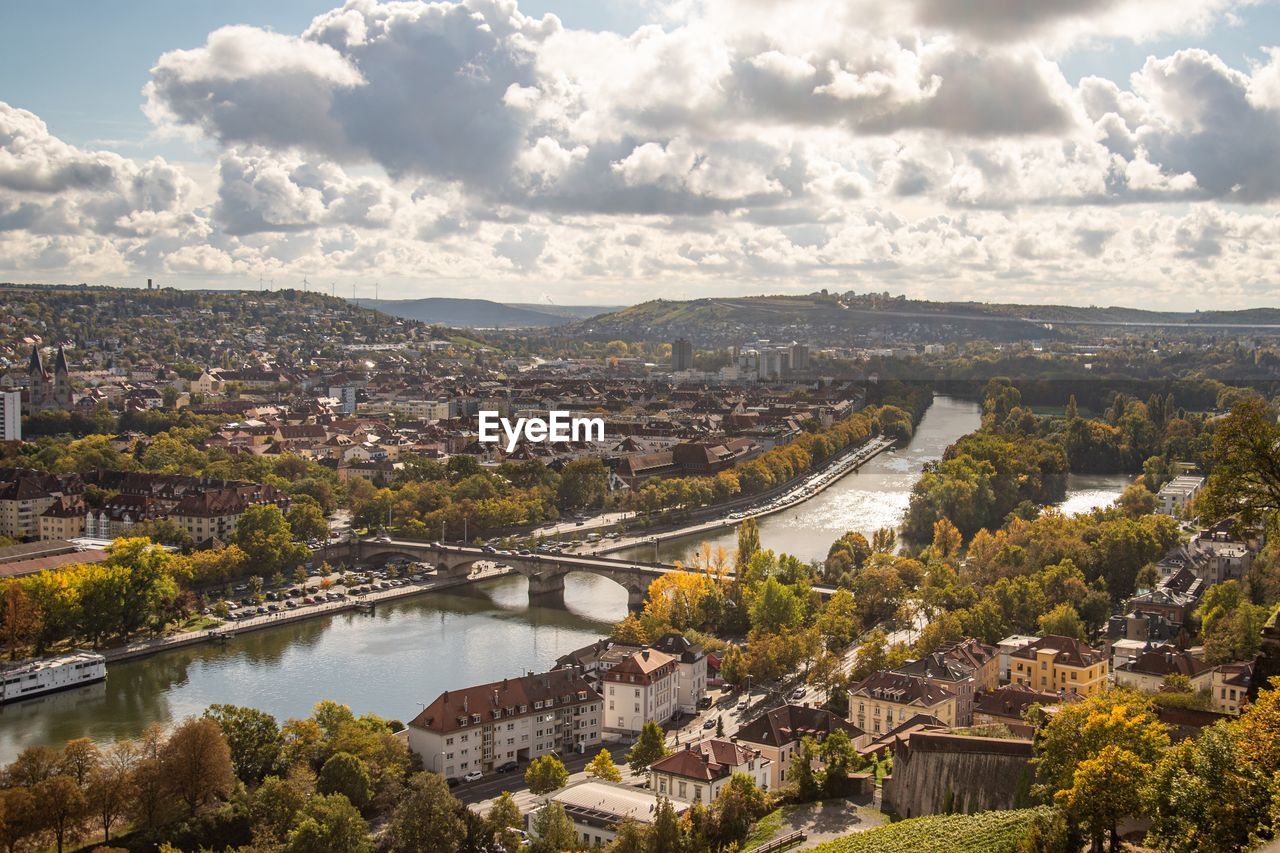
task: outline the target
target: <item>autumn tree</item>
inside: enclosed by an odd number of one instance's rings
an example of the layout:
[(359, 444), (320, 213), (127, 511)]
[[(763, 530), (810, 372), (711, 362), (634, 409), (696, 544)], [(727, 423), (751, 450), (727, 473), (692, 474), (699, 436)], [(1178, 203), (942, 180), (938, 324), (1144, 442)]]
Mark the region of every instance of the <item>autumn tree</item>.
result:
[(62, 853), (66, 841), (78, 837), (87, 806), (84, 792), (71, 776), (59, 774), (48, 778), (33, 786), (32, 792), (43, 827), (52, 833), (58, 853)]
[(204, 714), (218, 723), (227, 742), (236, 776), (247, 785), (256, 785), (276, 768), (282, 745), (278, 724), (273, 716), (257, 709), (227, 704), (212, 704)]
[(1059, 793), (1056, 798), (1071, 815), (1088, 828), (1094, 851), (1101, 851), (1104, 834), (1109, 836), (1111, 851), (1120, 850), (1116, 827), (1120, 819), (1139, 812), (1141, 787), (1152, 766), (1131, 751), (1115, 744), (1106, 744), (1096, 756), (1083, 760), (1074, 770), (1071, 787)]
[(514, 831), (522, 826), (523, 820), (520, 810), (511, 793), (504, 790), (493, 802), (485, 816), (485, 833), (502, 850), (518, 850), (523, 845), (520, 836)]
[[(301, 811), (297, 824), (290, 833), (283, 853), (368, 853), (373, 849), (368, 834), (368, 825), (355, 807), (340, 794), (330, 794), (311, 797)], [(433, 848), (411, 848), (418, 851)]]
[(622, 782), (621, 773), (612, 758), (610, 752), (606, 749), (602, 749), (586, 766), (585, 771), (589, 777), (612, 782)]
[(534, 816), (532, 824), (533, 833), (535, 837), (531, 848), (534, 853), (561, 853), (578, 849), (578, 840), (576, 831), (562, 804), (553, 800), (544, 805)]
[(187, 718), (174, 729), (160, 751), (160, 759), (166, 779), (176, 795), (186, 805), (189, 816), (194, 816), (201, 807), (229, 793), (235, 784), (229, 747), (218, 723), (211, 718)]
[(346, 752), (336, 752), (326, 760), (316, 778), (316, 789), (322, 794), (341, 793), (358, 809), (368, 804), (373, 794), (373, 784), (367, 765), (358, 757)]
[(0, 628), (3, 632), (4, 641), (11, 660), (16, 660), (21, 652), (35, 641), (40, 632), (41, 624), (40, 610), (27, 593), (21, 583), (12, 580), (3, 584), (0, 589), (3, 599), (0, 603)]

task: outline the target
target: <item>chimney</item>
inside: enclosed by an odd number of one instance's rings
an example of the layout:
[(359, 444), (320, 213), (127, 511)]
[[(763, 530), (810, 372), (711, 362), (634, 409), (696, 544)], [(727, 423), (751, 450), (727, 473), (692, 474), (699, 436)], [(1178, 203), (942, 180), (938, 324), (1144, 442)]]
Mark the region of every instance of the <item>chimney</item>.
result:
[(648, 661), (649, 657), (649, 651), (646, 647), (641, 653), (643, 660)]

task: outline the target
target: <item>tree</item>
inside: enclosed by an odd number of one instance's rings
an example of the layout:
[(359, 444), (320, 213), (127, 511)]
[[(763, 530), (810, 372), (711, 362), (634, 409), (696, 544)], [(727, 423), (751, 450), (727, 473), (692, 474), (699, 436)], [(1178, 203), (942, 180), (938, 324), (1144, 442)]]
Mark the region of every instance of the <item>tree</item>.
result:
[(1265, 400), (1254, 396), (1236, 403), (1228, 414), (1215, 425), (1210, 461), (1211, 473), (1196, 503), (1198, 512), (1203, 516), (1215, 519), (1238, 516), (1245, 525), (1253, 525), (1280, 509), (1280, 429)]
[(1119, 819), (1139, 811), (1141, 787), (1152, 767), (1133, 753), (1115, 744), (1107, 744), (1096, 756), (1082, 761), (1074, 771), (1072, 787), (1058, 794), (1057, 799), (1074, 817), (1088, 827), (1095, 851), (1101, 851), (1104, 833), (1110, 836), (1111, 851), (1120, 850), (1116, 829)]
[(736, 576), (740, 582), (750, 561), (760, 549), (760, 539), (758, 525), (754, 517), (749, 517), (739, 525), (737, 533)]
[(392, 840), (391, 849), (394, 853), (412, 853), (429, 850), (447, 853), (458, 850), (466, 839), (467, 828), (459, 812), (464, 808), (450, 792), (444, 778), (435, 773), (419, 772), (410, 779), (407, 794), (396, 807), (391, 816), (389, 836)]
[(368, 826), (356, 808), (340, 794), (314, 795), (303, 808), (297, 826), (290, 832), (284, 853), (368, 853), (373, 849), (368, 836)]
[(31, 790), (25, 787), (0, 788), (0, 844), (7, 853), (14, 853), (27, 837), (39, 831), (41, 815)]
[(565, 464), (560, 473), (560, 479), (557, 492), (557, 506), (564, 511), (591, 507), (599, 507), (603, 505), (609, 493), (608, 478), (610, 474), (600, 460), (584, 458), (573, 460)]
[(218, 723), (227, 741), (235, 774), (244, 783), (251, 786), (257, 784), (276, 768), (282, 745), (279, 728), (274, 717), (257, 709), (227, 704), (213, 704), (206, 710), (205, 715)]
[(295, 539), (301, 541), (318, 540), (327, 541), (329, 533), (328, 523), (318, 503), (307, 495), (295, 496), (286, 517), (288, 525)]
[(64, 746), (59, 764), (59, 771), (72, 777), (78, 786), (83, 788), (89, 776), (101, 764), (101, 757), (98, 748), (90, 738), (78, 738), (67, 742)]
[(1084, 625), (1075, 609), (1071, 604), (1063, 602), (1047, 613), (1040, 616), (1038, 622), (1041, 635), (1054, 635), (1073, 638), (1082, 641), (1086, 639)]
[(765, 633), (778, 634), (786, 632), (798, 626), (803, 612), (801, 603), (792, 589), (779, 582), (777, 578), (768, 577), (761, 586), (751, 607), (751, 623), (753, 628)]
[(767, 812), (768, 800), (764, 792), (757, 787), (751, 777), (743, 773), (734, 773), (712, 804), (711, 813), (716, 839), (722, 847), (741, 842), (745, 839), (752, 824)]
[(175, 728), (160, 750), (160, 760), (165, 777), (175, 794), (186, 805), (189, 816), (194, 816), (201, 807), (230, 792), (235, 784), (229, 747), (218, 723), (213, 718), (187, 718)]
[(287, 572), (308, 559), (309, 553), (305, 546), (295, 543), (289, 525), (279, 507), (274, 504), (260, 504), (248, 507), (238, 520), (234, 536), (235, 544), (246, 554), (249, 564), (261, 573), (270, 574), (278, 571)]
[(525, 781), (532, 793), (539, 795), (549, 793), (562, 787), (567, 783), (569, 775), (562, 761), (554, 755), (548, 754), (534, 759), (526, 769)]
[(531, 847), (534, 853), (560, 853), (577, 849), (578, 838), (573, 824), (561, 804), (555, 801), (550, 801), (535, 814), (532, 825), (534, 839)]
[(1136, 483), (1127, 487), (1117, 500), (1117, 504), (1123, 513), (1130, 518), (1137, 518), (1154, 513), (1156, 506), (1156, 497), (1144, 484)]
[(522, 845), (521, 837), (512, 830), (519, 829), (523, 821), (519, 808), (510, 792), (503, 791), (493, 802), (485, 817), (485, 832), (500, 849), (511, 851), (519, 850)]
[(133, 796), (132, 766), (135, 759), (135, 749), (130, 741), (120, 741), (113, 745), (89, 774), (85, 788), (87, 803), (102, 830), (104, 843), (110, 841), (112, 828), (123, 819), (129, 802)]
[(654, 816), (650, 838), (650, 853), (677, 853), (684, 847), (680, 821), (670, 800), (664, 796), (660, 796)]
[(812, 737), (805, 736), (802, 740), (799, 748), (793, 753), (790, 764), (790, 778), (796, 789), (795, 797), (798, 802), (810, 802), (819, 798), (821, 789), (814, 763), (818, 756), (818, 749)]
[(286, 778), (272, 775), (265, 778), (254, 792), (249, 805), (249, 815), (255, 829), (266, 834), (277, 842), (283, 842), (296, 822), (297, 816), (302, 810), (313, 791), (314, 785), (310, 770), (306, 768), (297, 768)]
[(656, 721), (645, 721), (638, 739), (626, 755), (626, 760), (635, 774), (645, 771), (650, 765), (669, 754), (663, 731)]
[(849, 773), (857, 769), (861, 763), (858, 754), (844, 729), (836, 727), (824, 740), (819, 750), (825, 767), (823, 779), (824, 794), (829, 797), (843, 796), (847, 786)]
[(849, 675), (851, 680), (858, 681), (873, 673), (885, 668), (887, 656), (887, 634), (881, 629), (876, 629), (869, 633), (855, 652), (854, 664)]
[(323, 794), (338, 793), (344, 795), (358, 810), (368, 804), (373, 795), (373, 784), (367, 765), (359, 758), (347, 752), (336, 752), (325, 761), (317, 777), (316, 786), (318, 791)]
[(27, 593), (21, 583), (14, 581), (7, 581), (2, 587), (3, 601), (0, 607), (0, 623), (2, 627), (5, 646), (9, 653), (10, 660), (16, 660), (20, 652), (35, 641), (40, 632), (42, 619), (39, 609)]
[(53, 833), (58, 853), (62, 853), (65, 841), (77, 837), (87, 804), (83, 792), (70, 775), (54, 775), (36, 784), (32, 791), (44, 827)]
[(585, 770), (588, 776), (605, 781), (616, 782), (622, 782), (621, 773), (613, 760), (609, 751), (602, 748), (598, 754), (586, 765)]

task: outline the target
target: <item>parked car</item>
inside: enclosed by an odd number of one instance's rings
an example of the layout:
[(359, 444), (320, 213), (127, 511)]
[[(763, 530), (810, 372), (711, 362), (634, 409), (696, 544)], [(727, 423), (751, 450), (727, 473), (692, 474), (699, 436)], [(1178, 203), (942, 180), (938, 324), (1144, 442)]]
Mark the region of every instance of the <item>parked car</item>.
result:
[(704, 696), (698, 700), (697, 707), (704, 710), (710, 708), (712, 705), (712, 698), (709, 696)]
[(737, 710), (742, 711), (747, 709), (749, 703), (747, 698), (743, 698), (738, 702), (736, 706)]
[(496, 772), (501, 773), (505, 773), (514, 771), (518, 769), (518, 762), (514, 761), (509, 761), (496, 767)]
[(715, 718), (709, 718), (704, 721), (702, 728), (705, 730), (714, 729), (717, 724)]
[(456, 777), (447, 777), (445, 781), (448, 787), (451, 788), (456, 787), (459, 783), (459, 779)]
[(803, 686), (798, 686), (791, 692), (791, 700), (797, 700), (802, 699), (806, 693), (806, 688)]
[(483, 775), (480, 770), (474, 770), (467, 773), (462, 777), (462, 781), (468, 783), (477, 781), (481, 779)]

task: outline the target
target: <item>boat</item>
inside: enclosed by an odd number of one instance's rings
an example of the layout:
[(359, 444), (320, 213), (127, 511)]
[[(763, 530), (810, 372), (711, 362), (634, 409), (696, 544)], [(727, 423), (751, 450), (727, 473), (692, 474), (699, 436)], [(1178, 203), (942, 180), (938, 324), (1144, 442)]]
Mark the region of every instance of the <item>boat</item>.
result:
[(61, 656), (25, 661), (4, 666), (0, 671), (0, 705), (102, 681), (106, 678), (106, 658), (102, 655), (86, 651), (76, 651)]

